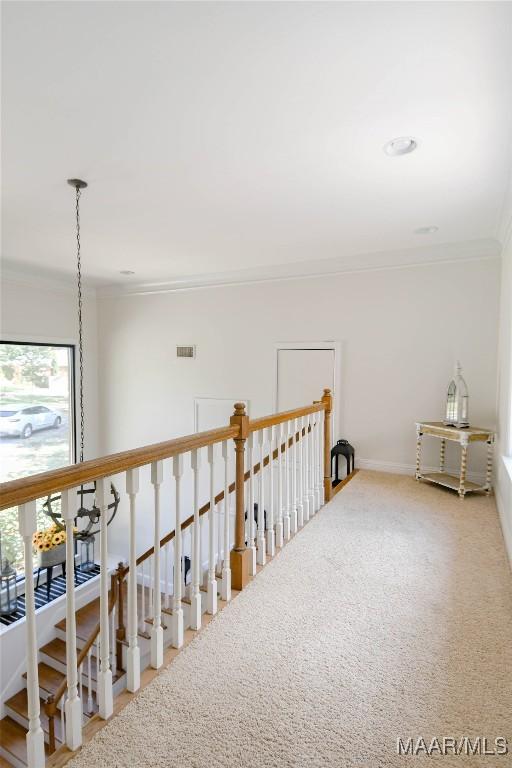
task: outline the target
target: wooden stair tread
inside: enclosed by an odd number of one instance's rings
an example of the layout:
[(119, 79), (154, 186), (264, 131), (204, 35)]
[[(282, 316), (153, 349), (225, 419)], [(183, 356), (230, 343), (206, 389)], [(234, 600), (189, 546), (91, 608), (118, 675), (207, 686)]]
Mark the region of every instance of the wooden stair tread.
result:
[[(38, 666), (39, 688), (50, 694), (54, 694), (58, 687), (65, 678), (67, 676), (43, 662), (39, 662)], [(25, 672), (22, 677), (26, 679), (27, 675)]]
[[(23, 688), (5, 702), (5, 706), (16, 712), (19, 715), (28, 720), (28, 698), (27, 689)], [(44, 700), (40, 698), (40, 717), (42, 728), (48, 733), (48, 718), (44, 710)]]
[[(145, 623), (147, 623), (151, 625), (153, 625), (154, 621), (155, 620), (151, 617), (149, 617), (145, 619)], [(161, 627), (165, 630), (167, 629), (167, 625), (163, 623), (162, 619), (161, 622)]]
[[(27, 732), (24, 728), (11, 718), (7, 716), (0, 721), (0, 746), (7, 752), (19, 761), (26, 764), (27, 762), (26, 737)], [(48, 755), (48, 747), (45, 743), (45, 751)]]
[[(99, 597), (76, 611), (76, 636), (82, 640), (87, 640), (95, 628), (99, 621), (100, 613), (100, 600)], [(64, 618), (54, 626), (59, 630), (66, 632), (66, 619)]]
[[(40, 652), (55, 660), (65, 665), (67, 664), (66, 651), (66, 642), (60, 638), (55, 638), (41, 648), (40, 647)], [(95, 654), (92, 654), (92, 660), (96, 660)], [(77, 657), (81, 649), (77, 647)], [(84, 665), (86, 665), (86, 659), (84, 659)]]

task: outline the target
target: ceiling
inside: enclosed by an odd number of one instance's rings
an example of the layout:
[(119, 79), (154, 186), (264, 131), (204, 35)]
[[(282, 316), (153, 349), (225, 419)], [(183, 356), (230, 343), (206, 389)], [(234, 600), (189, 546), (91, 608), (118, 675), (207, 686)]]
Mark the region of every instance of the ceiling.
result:
[[(90, 182), (82, 197), (83, 265), (87, 277), (98, 284), (178, 282), (218, 274), (283, 275), (369, 261), (376, 266), (405, 253), (414, 261), (488, 247), (498, 235), (511, 165), (512, 108), (512, 3), (189, 2), (3, 2), (2, 7), (3, 256), (6, 266), (33, 272), (74, 273), (74, 194), (65, 179), (78, 176)], [(387, 157), (382, 148), (389, 139), (404, 135), (417, 137), (418, 151), (402, 157)], [(418, 235), (413, 230), (430, 225), (440, 228), (434, 234)], [(123, 277), (119, 270), (134, 270), (135, 276)]]

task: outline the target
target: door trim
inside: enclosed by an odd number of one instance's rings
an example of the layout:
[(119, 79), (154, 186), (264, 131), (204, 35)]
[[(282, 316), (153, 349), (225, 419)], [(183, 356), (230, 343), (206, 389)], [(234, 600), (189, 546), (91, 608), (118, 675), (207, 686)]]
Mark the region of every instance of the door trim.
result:
[[(333, 407), (331, 423), (331, 444), (334, 444), (335, 436), (338, 430), (341, 430), (341, 425), (339, 421), (339, 415), (341, 411), (339, 400), (339, 396), (341, 392), (341, 371), (342, 349), (342, 342), (338, 340), (327, 341), (290, 342), (276, 342), (274, 345), (275, 350), (274, 359), (274, 410), (277, 414), (278, 404), (278, 355), (280, 350), (331, 350), (334, 352), (333, 399)], [(320, 397), (322, 393), (320, 391), (317, 396)]]

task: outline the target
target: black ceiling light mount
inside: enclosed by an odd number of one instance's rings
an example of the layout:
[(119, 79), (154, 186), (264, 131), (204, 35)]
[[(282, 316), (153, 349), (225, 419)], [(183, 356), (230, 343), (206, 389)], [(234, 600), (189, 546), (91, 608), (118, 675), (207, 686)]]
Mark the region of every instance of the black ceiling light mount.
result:
[[(75, 189), (75, 220), (76, 242), (77, 288), (78, 339), (79, 343), (79, 399), (80, 421), (80, 446), (79, 463), (84, 461), (85, 412), (84, 407), (84, 366), (83, 343), (82, 298), (81, 234), (80, 229), (80, 199), (82, 190), (88, 187), (87, 181), (79, 179), (68, 179), (67, 183)], [(85, 526), (78, 530), (75, 537), (84, 539), (99, 533), (100, 509), (95, 502), (96, 484), (95, 481), (87, 487), (83, 485), (78, 489), (79, 505), (75, 521), (85, 520)], [(60, 504), (61, 494), (48, 495), (43, 507), (44, 511), (61, 529), (65, 527), (62, 519)], [(107, 523), (108, 525), (113, 519), (119, 506), (120, 496), (112, 482), (110, 488), (113, 500), (108, 506), (109, 513)], [(92, 507), (87, 507), (84, 500), (86, 495), (93, 495)]]

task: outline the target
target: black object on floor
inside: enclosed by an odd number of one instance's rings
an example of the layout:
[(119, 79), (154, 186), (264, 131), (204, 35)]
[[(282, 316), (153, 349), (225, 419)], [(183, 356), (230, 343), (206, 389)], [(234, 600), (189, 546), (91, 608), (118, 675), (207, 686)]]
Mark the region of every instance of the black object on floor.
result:
[(347, 477), (354, 469), (355, 453), (354, 448), (348, 441), (343, 439), (337, 441), (337, 444), (331, 450), (331, 477), (332, 475), (332, 463), (335, 459), (335, 478), (332, 485), (335, 486), (340, 482), (339, 473), (338, 460), (340, 455), (345, 457), (347, 465)]

